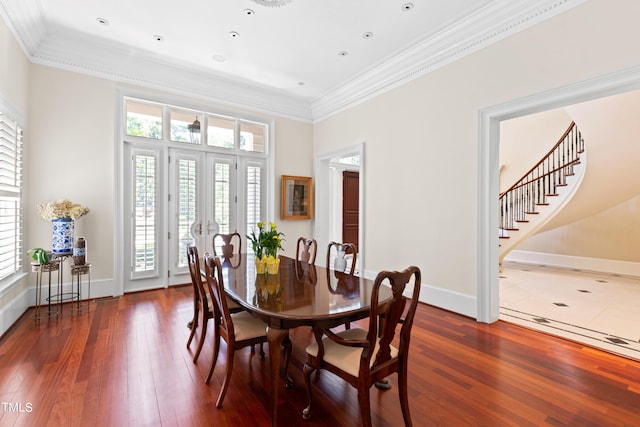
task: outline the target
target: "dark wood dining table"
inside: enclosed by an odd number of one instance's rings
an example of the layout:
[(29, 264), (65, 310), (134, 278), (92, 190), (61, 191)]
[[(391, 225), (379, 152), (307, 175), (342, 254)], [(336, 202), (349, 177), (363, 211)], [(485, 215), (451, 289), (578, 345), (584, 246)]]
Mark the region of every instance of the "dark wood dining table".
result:
[[(280, 387), (281, 346), (288, 335), (288, 330), (301, 326), (310, 326), (320, 328), (330, 328), (368, 317), (373, 281), (300, 262), (288, 257), (280, 256), (279, 273), (275, 275), (263, 274), (256, 274), (254, 254), (235, 254), (231, 258), (222, 260), (224, 285), (228, 296), (253, 315), (263, 320), (267, 325), (267, 336), (269, 347), (269, 357), (271, 380), (271, 403), (272, 427), (277, 425), (278, 392)], [(391, 298), (391, 289), (383, 286), (380, 290), (380, 299), (381, 303)]]

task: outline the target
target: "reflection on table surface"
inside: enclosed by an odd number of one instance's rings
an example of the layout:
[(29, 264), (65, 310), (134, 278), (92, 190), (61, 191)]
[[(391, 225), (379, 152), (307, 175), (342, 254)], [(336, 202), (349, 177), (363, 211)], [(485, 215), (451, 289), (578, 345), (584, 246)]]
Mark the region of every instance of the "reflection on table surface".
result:
[[(293, 318), (306, 318), (347, 315), (354, 311), (361, 311), (370, 304), (370, 298), (373, 281), (301, 262), (282, 255), (278, 275), (256, 274), (253, 254), (235, 254), (232, 258), (223, 261), (223, 279), (225, 288), (231, 297), (242, 305), (258, 313), (268, 314), (272, 317)], [(392, 293), (384, 287), (381, 291), (381, 300), (385, 299)]]

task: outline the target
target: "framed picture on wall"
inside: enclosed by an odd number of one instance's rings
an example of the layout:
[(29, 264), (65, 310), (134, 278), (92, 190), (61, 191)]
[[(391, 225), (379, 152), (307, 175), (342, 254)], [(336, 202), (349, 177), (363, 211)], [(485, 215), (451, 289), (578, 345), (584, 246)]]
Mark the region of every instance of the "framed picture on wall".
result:
[(290, 220), (303, 220), (312, 219), (313, 215), (313, 182), (311, 177), (289, 176), (283, 174), (281, 184), (281, 219)]

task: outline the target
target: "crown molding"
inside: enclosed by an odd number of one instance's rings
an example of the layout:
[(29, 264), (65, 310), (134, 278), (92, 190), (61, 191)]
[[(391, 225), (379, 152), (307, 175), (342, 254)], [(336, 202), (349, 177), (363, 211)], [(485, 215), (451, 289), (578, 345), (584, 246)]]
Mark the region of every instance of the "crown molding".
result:
[(322, 120), (426, 74), (523, 30), (581, 4), (587, 0), (499, 0), (463, 19), (439, 33), (416, 44), (358, 77), (335, 88), (320, 98), (313, 101), (311, 107), (314, 121)]
[(421, 41), (311, 102), (285, 92), (220, 75), (203, 67), (193, 66), (188, 67), (173, 63), (151, 53), (86, 35), (82, 37), (57, 29), (47, 28), (37, 2), (20, 0), (0, 0), (0, 12), (17, 41), (31, 62), (150, 88), (164, 90), (235, 107), (307, 122), (319, 121), (424, 75), (587, 1), (583, 0), (497, 0), (475, 13), (459, 21), (437, 34)]
[(0, 0), (0, 14), (16, 40), (24, 52), (29, 57), (31, 52), (33, 52), (46, 36), (47, 30), (45, 20), (37, 3), (32, 1), (8, 0)]
[(48, 35), (45, 41), (31, 55), (32, 62), (39, 64), (95, 76), (122, 83), (127, 83), (149, 88), (163, 90), (225, 105), (307, 122), (312, 120), (309, 102), (269, 88), (253, 85), (245, 81), (234, 80), (197, 66), (181, 66), (166, 60), (161, 56), (109, 41), (88, 36), (80, 38), (73, 34), (60, 31)]

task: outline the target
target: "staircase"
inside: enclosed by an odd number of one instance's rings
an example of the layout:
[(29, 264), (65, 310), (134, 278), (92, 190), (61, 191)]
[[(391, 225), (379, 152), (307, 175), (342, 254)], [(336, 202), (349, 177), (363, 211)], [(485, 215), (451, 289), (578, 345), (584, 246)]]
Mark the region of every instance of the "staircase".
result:
[(526, 174), (499, 197), (500, 211), (499, 237), (500, 241), (499, 261), (501, 266), (506, 255), (520, 243), (538, 231), (569, 202), (581, 184), (586, 168), (586, 154), (582, 137), (573, 121), (568, 128), (552, 149), (530, 170)]

